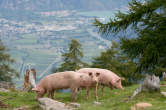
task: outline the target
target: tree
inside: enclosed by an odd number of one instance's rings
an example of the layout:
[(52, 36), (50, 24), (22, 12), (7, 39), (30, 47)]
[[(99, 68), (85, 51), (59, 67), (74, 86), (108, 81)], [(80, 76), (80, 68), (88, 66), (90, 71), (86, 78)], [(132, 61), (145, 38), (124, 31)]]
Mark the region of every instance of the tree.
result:
[(123, 85), (129, 85), (133, 83), (139, 81), (137, 80), (141, 78), (141, 75), (136, 72), (136, 63), (133, 62), (127, 55), (123, 54), (121, 49), (120, 48), (120, 44), (115, 42), (112, 42), (112, 44), (111, 48), (110, 48), (103, 52), (101, 54), (99, 57), (95, 57), (92, 63), (92, 67), (107, 69), (112, 71), (120, 76), (125, 78), (125, 81), (123, 81)]
[(17, 78), (19, 76), (17, 72), (15, 71), (17, 70), (12, 69), (10, 66), (10, 64), (14, 63), (14, 61), (8, 53), (8, 49), (4, 46), (1, 40), (0, 41), (0, 81), (3, 81), (12, 82), (12, 78), (16, 76)]
[(137, 37), (135, 38), (121, 38), (121, 47), (124, 53), (125, 52), (137, 65), (137, 70), (141, 73), (145, 73), (161, 75), (162, 71), (166, 71), (166, 19), (166, 1), (164, 0), (149, 0), (142, 2), (134, 0), (129, 4), (129, 12), (127, 13), (118, 12), (115, 18), (110, 20), (108, 23), (104, 24), (99, 21), (95, 19), (94, 25), (98, 27), (100, 32), (107, 35), (113, 33), (117, 33), (121, 31), (125, 31), (127, 28), (132, 27), (137, 35)]
[(68, 52), (63, 54), (62, 56), (64, 59), (64, 63), (61, 64), (60, 67), (55, 69), (55, 71), (53, 68), (53, 72), (68, 71), (74, 71), (81, 68), (82, 67), (86, 65), (87, 65), (87, 64), (81, 61), (81, 59), (83, 56), (81, 45), (77, 40), (73, 39), (72, 39), (70, 44), (69, 45), (69, 50)]

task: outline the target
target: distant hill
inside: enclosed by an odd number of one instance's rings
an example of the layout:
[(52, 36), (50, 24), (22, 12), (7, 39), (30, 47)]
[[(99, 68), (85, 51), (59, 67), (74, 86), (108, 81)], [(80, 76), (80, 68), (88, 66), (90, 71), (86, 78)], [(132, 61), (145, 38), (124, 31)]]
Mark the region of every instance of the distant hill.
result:
[(127, 5), (128, 1), (132, 1), (130, 0), (0, 0), (0, 9), (20, 10), (25, 10), (42, 11), (59, 10), (77, 10), (86, 11), (103, 10), (107, 10), (118, 9), (123, 7)]

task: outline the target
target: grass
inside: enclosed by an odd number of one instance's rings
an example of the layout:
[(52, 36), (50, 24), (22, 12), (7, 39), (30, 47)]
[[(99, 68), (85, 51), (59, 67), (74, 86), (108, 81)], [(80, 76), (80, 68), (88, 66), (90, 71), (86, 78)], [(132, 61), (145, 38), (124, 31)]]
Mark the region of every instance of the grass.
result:
[[(97, 101), (101, 102), (101, 105), (97, 106), (94, 106), (93, 103), (95, 100), (93, 92), (93, 90), (90, 91), (89, 99), (88, 102), (85, 98), (85, 90), (79, 92), (78, 94), (78, 98), (77, 103), (81, 103), (81, 107), (77, 110), (130, 110), (131, 106), (132, 106), (137, 103), (141, 102), (145, 102), (150, 103), (154, 106), (145, 110), (165, 110), (166, 108), (166, 98), (164, 97), (159, 93), (154, 92), (150, 93), (144, 92), (139, 94), (132, 100), (128, 102), (125, 100), (129, 99), (127, 98), (132, 95), (134, 91), (138, 86), (139, 85), (132, 85), (134, 86), (127, 87), (126, 86), (124, 90), (113, 89), (115, 90), (110, 90), (109, 88), (105, 88), (103, 94), (99, 89), (98, 92), (99, 100)], [(17, 107), (26, 105), (30, 107), (30, 110), (40, 110), (40, 109), (36, 100), (35, 99), (35, 93), (30, 92), (30, 93), (14, 91), (15, 92), (11, 92), (5, 93), (0, 92), (0, 96), (4, 98), (8, 98), (12, 97), (12, 99), (5, 101), (4, 100), (5, 104), (8, 104), (11, 109)], [(55, 95), (55, 99), (59, 101), (63, 102), (67, 104), (71, 102), (72, 102), (70, 93), (62, 93), (56, 92)], [(166, 91), (166, 87), (162, 86), (161, 89), (161, 91)], [(7, 110), (5, 109), (0, 109), (1, 110)]]

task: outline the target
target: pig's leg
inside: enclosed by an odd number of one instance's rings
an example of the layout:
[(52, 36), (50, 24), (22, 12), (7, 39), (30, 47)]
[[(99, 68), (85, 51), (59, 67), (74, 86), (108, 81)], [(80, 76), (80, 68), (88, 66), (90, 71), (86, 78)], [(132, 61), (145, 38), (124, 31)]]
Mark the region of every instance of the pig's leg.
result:
[(109, 83), (109, 87), (111, 91), (113, 88), (113, 87), (112, 83)]
[(105, 85), (101, 84), (101, 92), (105, 91), (104, 90), (104, 86)]
[(75, 102), (77, 99), (77, 88), (71, 88), (72, 92), (72, 98)]
[(38, 100), (38, 99), (43, 97), (45, 93), (45, 92), (41, 94), (39, 93), (37, 93), (37, 95), (36, 99)]
[(50, 90), (47, 90), (48, 96), (48, 98), (50, 98), (51, 92)]
[(90, 87), (87, 87), (86, 90), (87, 94), (86, 92), (86, 99), (88, 100), (89, 93)]
[(51, 93), (51, 98), (54, 99), (54, 94), (55, 90), (53, 89)]
[(98, 86), (98, 82), (95, 86), (95, 97), (97, 101), (98, 99), (97, 90)]

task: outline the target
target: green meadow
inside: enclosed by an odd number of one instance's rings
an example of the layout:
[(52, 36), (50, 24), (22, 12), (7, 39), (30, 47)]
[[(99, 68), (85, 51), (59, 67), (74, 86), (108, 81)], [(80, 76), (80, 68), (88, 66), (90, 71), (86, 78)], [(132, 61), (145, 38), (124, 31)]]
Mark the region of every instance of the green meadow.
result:
[[(156, 92), (150, 92), (152, 93), (144, 92), (140, 93), (132, 100), (128, 102), (127, 101), (128, 97), (132, 95), (134, 91), (138, 88), (138, 85), (133, 85), (128, 87), (127, 88), (126, 86), (124, 90), (120, 90), (116, 89), (110, 90), (110, 89), (106, 87), (104, 88), (104, 92), (102, 92), (99, 90), (98, 89), (98, 94), (99, 98), (98, 101), (101, 102), (101, 105), (95, 106), (94, 107), (93, 103), (95, 100), (93, 92), (95, 92), (92, 90), (90, 91), (89, 100), (86, 100), (85, 98), (86, 92), (85, 90), (79, 91), (78, 95), (78, 99), (76, 102), (81, 104), (81, 107), (77, 110), (130, 110), (131, 106), (135, 105), (136, 103), (143, 102), (151, 103), (152, 105), (152, 107), (145, 109), (148, 110), (165, 110), (166, 108), (166, 97), (162, 96), (160, 93)], [(4, 103), (9, 105), (9, 106), (8, 110), (18, 107), (23, 106), (30, 106), (28, 107), (32, 110), (41, 110), (38, 105), (38, 103), (35, 99), (36, 94), (32, 92), (28, 93), (27, 92), (15, 91), (11, 91), (13, 92), (9, 92), (3, 93), (5, 92), (0, 92), (1, 100), (7, 98), (9, 98), (9, 100), (4, 101)], [(66, 104), (72, 102), (70, 93), (65, 93), (55, 92), (55, 100), (63, 102)], [(166, 91), (166, 87), (161, 86), (161, 91)], [(165, 82), (163, 83), (162, 81), (162, 84), (165, 84)], [(3, 110), (7, 110), (5, 109), (0, 109)]]

